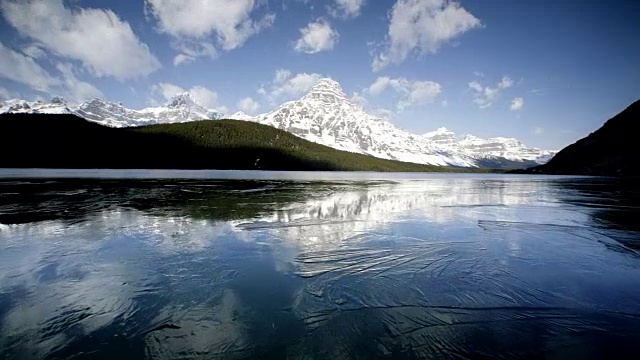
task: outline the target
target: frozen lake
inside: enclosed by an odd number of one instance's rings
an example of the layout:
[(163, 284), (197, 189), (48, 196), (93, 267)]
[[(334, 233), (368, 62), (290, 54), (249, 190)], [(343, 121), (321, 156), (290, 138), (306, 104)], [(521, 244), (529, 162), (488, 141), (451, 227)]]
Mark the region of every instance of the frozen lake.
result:
[(50, 358), (249, 359), (497, 358), (510, 359), (567, 359), (636, 358), (640, 347), (640, 189), (633, 180), (607, 178), (448, 174), (303, 173), (204, 171), (0, 170), (0, 359)]

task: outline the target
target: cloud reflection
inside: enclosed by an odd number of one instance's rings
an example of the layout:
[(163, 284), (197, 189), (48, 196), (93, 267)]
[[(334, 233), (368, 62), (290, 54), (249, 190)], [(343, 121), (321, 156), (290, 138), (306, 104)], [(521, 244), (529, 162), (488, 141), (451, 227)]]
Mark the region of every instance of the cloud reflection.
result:
[[(94, 191), (34, 192), (27, 205), (0, 198), (0, 218), (21, 220), (0, 226), (0, 354), (30, 358), (67, 357), (83, 352), (147, 358), (248, 357), (264, 356), (302, 358), (311, 351), (337, 359), (359, 356), (427, 356), (459, 354), (471, 356), (476, 349), (494, 350), (479, 333), (492, 332), (511, 341), (499, 344), (509, 351), (542, 345), (547, 334), (579, 334), (587, 340), (604, 336), (598, 329), (609, 329), (619, 340), (634, 321), (618, 319), (618, 312), (636, 313), (640, 295), (633, 285), (640, 279), (638, 260), (608, 232), (595, 227), (590, 198), (548, 181), (456, 177), (409, 181), (317, 182), (196, 183), (166, 186), (156, 183), (119, 189), (116, 185), (93, 184)], [(541, 333), (539, 341), (527, 343), (533, 329)], [(357, 347), (364, 338), (369, 339), (372, 347)], [(595, 320), (594, 311), (606, 317)]]

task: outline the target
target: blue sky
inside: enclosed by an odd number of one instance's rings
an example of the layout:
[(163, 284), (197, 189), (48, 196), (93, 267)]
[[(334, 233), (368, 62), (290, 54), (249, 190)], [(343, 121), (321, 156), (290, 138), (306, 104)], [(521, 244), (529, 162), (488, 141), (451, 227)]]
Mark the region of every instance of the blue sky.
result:
[(161, 104), (177, 92), (188, 91), (205, 105), (232, 113), (239, 110), (254, 114), (271, 111), (280, 103), (300, 97), (319, 77), (330, 77), (340, 82), (345, 92), (371, 112), (389, 118), (396, 126), (420, 134), (444, 126), (462, 135), (517, 137), (528, 145), (548, 149), (559, 149), (593, 131), (640, 96), (640, 2), (633, 1), (445, 0), (175, 0), (66, 0), (0, 0), (0, 98), (46, 99), (58, 95), (76, 103), (98, 96), (136, 109)]

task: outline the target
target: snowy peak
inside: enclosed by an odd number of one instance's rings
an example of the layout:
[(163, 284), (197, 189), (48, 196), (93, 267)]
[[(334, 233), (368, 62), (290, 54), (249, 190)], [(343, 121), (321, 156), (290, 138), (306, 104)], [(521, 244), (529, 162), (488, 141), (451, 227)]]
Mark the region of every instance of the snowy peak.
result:
[(210, 110), (199, 104), (188, 93), (184, 93), (175, 96), (163, 106), (135, 110), (129, 109), (121, 105), (99, 99), (94, 99), (84, 103), (73, 113), (88, 120), (112, 127), (122, 127), (139, 126), (164, 123), (174, 123), (223, 118), (222, 114), (214, 110)]
[(39, 100), (35, 101), (30, 101), (15, 99), (4, 101), (0, 101), (0, 113), (32, 113), (55, 114), (73, 113), (64, 99), (57, 97), (55, 97), (48, 102)]
[[(365, 154), (387, 159), (446, 166), (476, 166), (489, 160), (505, 159), (517, 162), (544, 161), (553, 153), (527, 148), (515, 139), (505, 138), (481, 139), (470, 135), (460, 140), (455, 133), (443, 127), (423, 135), (415, 135), (398, 128), (388, 122), (366, 113), (361, 107), (351, 103), (338, 82), (326, 78), (320, 80), (299, 100), (286, 103), (273, 112), (247, 119), (282, 129), (307, 140), (342, 150)], [(242, 119), (241, 115), (234, 118)]]
[(333, 104), (348, 102), (348, 99), (341, 86), (338, 82), (329, 78), (323, 78), (316, 83), (311, 89), (308, 94), (303, 97), (300, 101), (320, 101), (324, 103)]
[(178, 94), (173, 97), (167, 102), (165, 106), (169, 108), (179, 108), (183, 107), (194, 108), (205, 108), (195, 101), (188, 92), (183, 92), (185, 93)]
[(254, 119), (254, 117), (247, 114), (241, 111), (239, 111), (235, 113), (227, 116), (230, 119), (248, 121), (250, 121)]
[(456, 137), (455, 133), (451, 131), (444, 127), (441, 127), (434, 131), (426, 133), (422, 137), (424, 141), (431, 142), (443, 146), (450, 146), (454, 145), (456, 141)]
[(317, 93), (335, 93), (341, 96), (347, 98), (343, 91), (341, 85), (336, 81), (330, 78), (322, 78), (311, 88), (309, 92), (310, 94)]

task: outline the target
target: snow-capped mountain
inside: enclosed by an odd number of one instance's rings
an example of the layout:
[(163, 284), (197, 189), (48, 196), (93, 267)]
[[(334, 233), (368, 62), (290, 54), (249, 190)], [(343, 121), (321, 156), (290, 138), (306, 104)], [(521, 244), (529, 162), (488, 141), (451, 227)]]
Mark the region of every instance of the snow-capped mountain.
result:
[(245, 117), (241, 120), (249, 120), (276, 127), (294, 134), (304, 139), (342, 150), (366, 154), (382, 158), (411, 162), (437, 165), (471, 167), (483, 166), (490, 163), (500, 163), (504, 166), (508, 166), (505, 162), (533, 163), (543, 163), (549, 160), (555, 152), (526, 147), (516, 139), (504, 138), (481, 139), (470, 135), (460, 139), (452, 132), (444, 128), (422, 135), (416, 135), (400, 129), (388, 122), (367, 113), (358, 105), (351, 103), (337, 82), (330, 79), (322, 79), (312, 88), (310, 92), (299, 100), (285, 103), (273, 112), (250, 118)]
[(95, 99), (81, 104), (79, 108), (74, 111), (75, 114), (88, 120), (112, 127), (123, 127), (138, 126), (162, 123), (177, 123), (202, 120), (213, 120), (222, 118), (223, 114), (217, 111), (208, 109), (194, 101), (188, 93), (184, 93), (176, 96), (164, 106), (158, 107), (147, 108), (140, 110), (134, 110), (123, 107), (122, 105), (109, 102), (99, 99)]
[(322, 79), (313, 87), (309, 93), (297, 101), (287, 102), (273, 112), (261, 115), (249, 120), (276, 127), (308, 140), (341, 150), (372, 155), (381, 158), (436, 165), (475, 166), (474, 158), (464, 154), (439, 147), (423, 140), (418, 136), (397, 128), (388, 122), (368, 114), (359, 106), (350, 102), (338, 83), (330, 79)]
[(56, 114), (67, 113), (74, 114), (87, 120), (111, 127), (129, 127), (165, 123), (177, 123), (202, 120), (214, 120), (224, 118), (223, 114), (215, 110), (208, 109), (194, 101), (188, 92), (174, 96), (165, 106), (147, 108), (140, 110), (129, 109), (119, 104), (100, 99), (96, 99), (83, 103), (78, 108), (70, 107), (62, 98), (54, 98), (49, 102), (37, 101), (31, 102), (17, 99), (0, 102), (0, 113), (39, 113)]
[(35, 101), (30, 101), (15, 99), (4, 101), (0, 101), (0, 113), (32, 113), (55, 114), (73, 113), (73, 111), (69, 108), (67, 104), (63, 99), (57, 97), (48, 102), (44, 102), (39, 100)]
[(521, 142), (514, 138), (497, 137), (495, 138), (483, 139), (472, 135), (468, 135), (458, 138), (454, 132), (442, 127), (435, 131), (424, 134), (422, 139), (436, 144), (447, 149), (461, 151), (475, 158), (481, 158), (500, 157), (512, 161), (533, 161), (537, 163), (546, 163), (555, 155), (556, 151), (542, 150), (535, 148), (528, 148)]
[(14, 100), (0, 102), (0, 113), (71, 113), (91, 121), (112, 127), (126, 127), (165, 123), (176, 123), (209, 119), (213, 120), (225, 118), (256, 122), (281, 129), (307, 140), (341, 150), (371, 155), (376, 157), (401, 161), (446, 166), (475, 167), (522, 167), (546, 163), (557, 152), (527, 147), (516, 139), (502, 137), (483, 139), (470, 135), (460, 137), (445, 128), (421, 135), (416, 135), (396, 127), (388, 121), (366, 113), (362, 107), (351, 102), (343, 91), (339, 83), (331, 79), (321, 79), (302, 99), (285, 103), (272, 112), (252, 117), (240, 111), (232, 115), (224, 115), (218, 111), (209, 109), (195, 102), (188, 93), (180, 94), (163, 106), (136, 110), (129, 109), (119, 104), (97, 99), (86, 102), (75, 108), (71, 108), (61, 98), (55, 98), (50, 102)]

